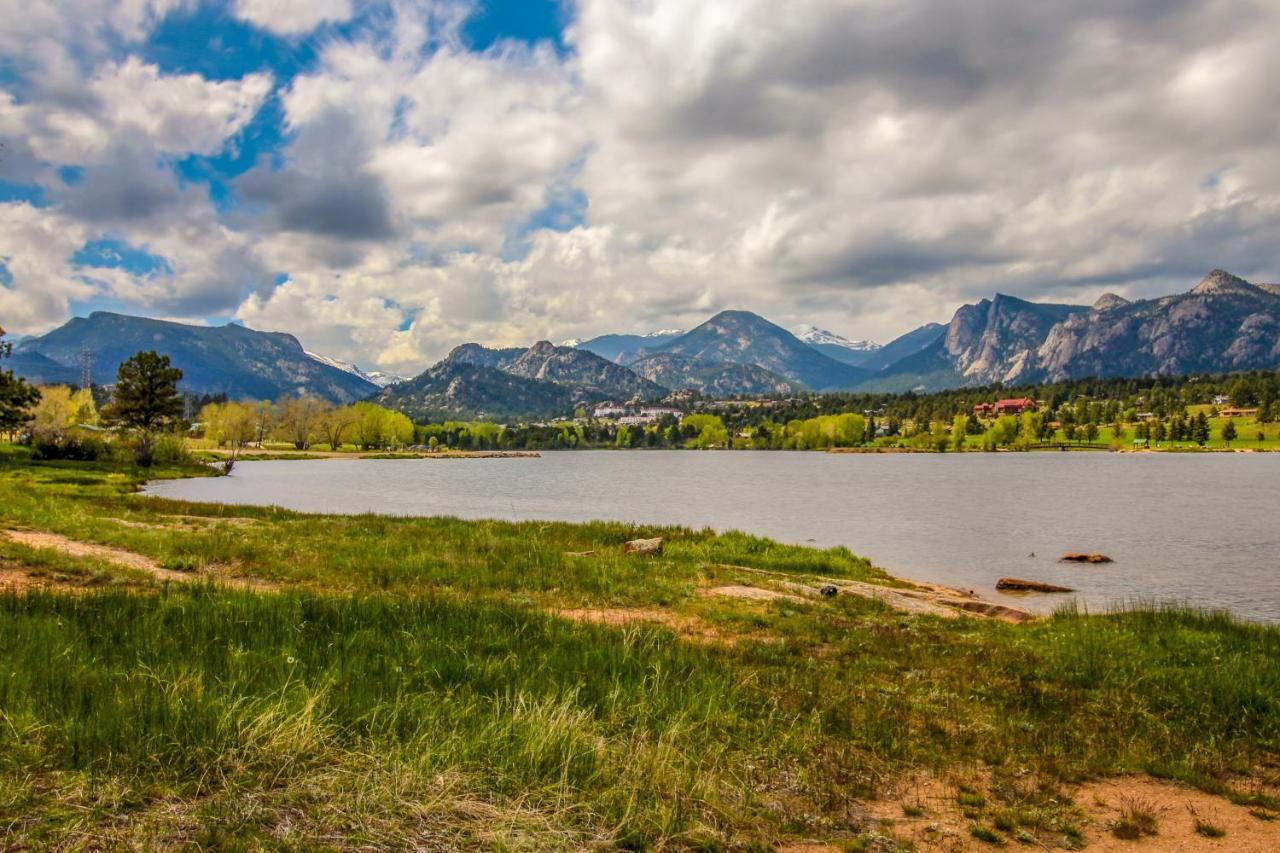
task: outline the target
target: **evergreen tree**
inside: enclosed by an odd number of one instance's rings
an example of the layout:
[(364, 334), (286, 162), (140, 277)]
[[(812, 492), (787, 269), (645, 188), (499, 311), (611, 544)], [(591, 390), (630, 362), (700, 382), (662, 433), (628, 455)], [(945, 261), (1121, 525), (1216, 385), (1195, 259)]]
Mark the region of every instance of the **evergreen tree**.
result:
[(103, 412), (104, 420), (121, 425), (137, 432), (138, 436), (135, 452), (136, 463), (147, 468), (152, 464), (154, 457), (153, 437), (156, 432), (170, 426), (182, 416), (185, 406), (184, 401), (176, 386), (183, 376), (182, 370), (172, 367), (169, 356), (162, 356), (153, 350), (135, 354), (119, 366), (112, 404)]
[[(14, 376), (12, 370), (0, 370), (0, 430), (11, 431), (22, 425), (31, 417), (30, 410), (40, 399), (40, 392), (20, 378)], [(2, 340), (6, 332), (0, 327), (0, 359), (11, 356), (12, 344)]]
[(1192, 440), (1203, 447), (1209, 441), (1210, 433), (1209, 421), (1205, 413), (1202, 411), (1196, 415), (1194, 424), (1192, 428)]
[(1225, 444), (1229, 447), (1231, 442), (1237, 438), (1237, 431), (1233, 419), (1228, 418), (1223, 427), (1221, 435)]

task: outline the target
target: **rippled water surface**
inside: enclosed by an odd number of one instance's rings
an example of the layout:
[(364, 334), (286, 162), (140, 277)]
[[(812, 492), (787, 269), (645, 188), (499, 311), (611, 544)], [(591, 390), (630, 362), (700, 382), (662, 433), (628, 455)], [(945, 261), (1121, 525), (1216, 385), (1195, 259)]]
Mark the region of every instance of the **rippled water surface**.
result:
[[(1011, 575), (1076, 587), (1079, 601), (1093, 610), (1134, 601), (1175, 601), (1231, 610), (1250, 619), (1280, 622), (1280, 454), (1010, 454), (870, 455), (785, 452), (578, 451), (545, 453), (541, 458), (429, 460), (349, 460), (242, 462), (231, 477), (158, 482), (148, 487), (148, 494), (191, 500), (281, 506), (302, 511), (578, 521), (600, 519), (737, 529), (793, 543), (821, 546), (844, 545), (898, 575), (970, 588), (989, 598), (1040, 609), (1051, 608), (1070, 596), (1004, 596), (992, 588), (997, 577)], [(1116, 559), (1108, 566), (1061, 565), (1055, 559), (1065, 551), (1099, 551)]]

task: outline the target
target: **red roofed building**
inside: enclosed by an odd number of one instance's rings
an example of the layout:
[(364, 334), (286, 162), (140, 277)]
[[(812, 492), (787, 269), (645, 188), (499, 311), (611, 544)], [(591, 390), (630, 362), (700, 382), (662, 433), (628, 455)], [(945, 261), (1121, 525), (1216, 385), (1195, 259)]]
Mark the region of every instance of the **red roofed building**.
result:
[(1038, 407), (1034, 400), (1026, 398), (1012, 398), (997, 401), (994, 405), (995, 414), (1000, 415), (1017, 415), (1027, 411), (1035, 411)]

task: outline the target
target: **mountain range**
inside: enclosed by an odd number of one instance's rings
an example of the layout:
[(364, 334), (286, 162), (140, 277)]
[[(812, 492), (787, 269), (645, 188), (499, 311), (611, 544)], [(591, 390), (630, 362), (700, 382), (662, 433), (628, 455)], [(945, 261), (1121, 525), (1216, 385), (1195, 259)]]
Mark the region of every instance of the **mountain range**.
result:
[(1280, 364), (1280, 285), (1250, 283), (1223, 270), (1214, 270), (1189, 292), (1131, 302), (1113, 294), (1103, 295), (1092, 307), (1035, 303), (1002, 294), (958, 309), (942, 335), (925, 348), (878, 371), (863, 387), (868, 390), (934, 390), (972, 385), (1021, 384), (1079, 378), (1185, 374), (1274, 368)]
[(589, 351), (540, 341), (531, 347), (494, 349), (470, 342), (454, 348), (447, 357), (418, 376), (382, 390), (376, 401), (421, 420), (432, 420), (481, 417), (499, 419), (562, 414), (578, 405), (614, 399), (656, 401), (669, 394), (669, 389)]
[(519, 417), (565, 414), (576, 406), (609, 400), (652, 402), (685, 388), (711, 396), (778, 396), (817, 391), (928, 391), (999, 383), (1018, 384), (1095, 376), (1106, 377), (1264, 369), (1280, 366), (1280, 284), (1254, 284), (1216, 269), (1188, 292), (1132, 302), (1108, 293), (1091, 306), (1038, 303), (1003, 294), (959, 307), (948, 323), (928, 323), (884, 345), (850, 340), (810, 325), (792, 332), (747, 311), (723, 311), (691, 330), (605, 335), (570, 346), (541, 341), (530, 347), (490, 348), (473, 343), (456, 346), (447, 357), (412, 379), (362, 371), (354, 365), (305, 351), (291, 334), (253, 331), (242, 326), (202, 327), (101, 312), (73, 320), (45, 335), (20, 341), (5, 366), (38, 383), (78, 383), (84, 353), (88, 351), (94, 383), (111, 384), (117, 363), (142, 348), (163, 351), (183, 370), (185, 390), (261, 399), (308, 392), (340, 403), (370, 397), (420, 418)]
[(16, 346), (10, 366), (17, 374), (39, 383), (79, 383), (86, 357), (93, 384), (113, 385), (119, 363), (142, 350), (155, 350), (170, 357), (173, 364), (184, 372), (181, 389), (195, 394), (224, 393), (233, 398), (274, 399), (289, 395), (308, 394), (343, 403), (364, 399), (380, 390), (372, 379), (309, 355), (294, 336), (280, 332), (259, 332), (234, 323), (216, 327), (191, 325), (100, 311), (83, 318), (76, 318), (42, 336), (25, 339)]

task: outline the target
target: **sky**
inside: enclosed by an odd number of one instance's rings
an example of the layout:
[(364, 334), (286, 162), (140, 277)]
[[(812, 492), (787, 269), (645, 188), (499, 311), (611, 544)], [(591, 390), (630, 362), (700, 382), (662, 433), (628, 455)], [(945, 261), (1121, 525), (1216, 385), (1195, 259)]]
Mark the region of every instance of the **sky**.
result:
[(787, 327), (809, 322), (848, 336), (884, 341), (928, 321), (947, 321), (958, 306), (1000, 292), (1043, 301), (1091, 302), (1108, 290), (1132, 298), (1186, 290), (1215, 266), (1255, 280), (1280, 281), (1280, 4), (1272, 0), (973, 0), (417, 0), (0, 0), (0, 324), (13, 335), (37, 334), (93, 309), (293, 332), (308, 349), (374, 368), (414, 374), (464, 340), (503, 345), (694, 325), (722, 308), (751, 309)]

